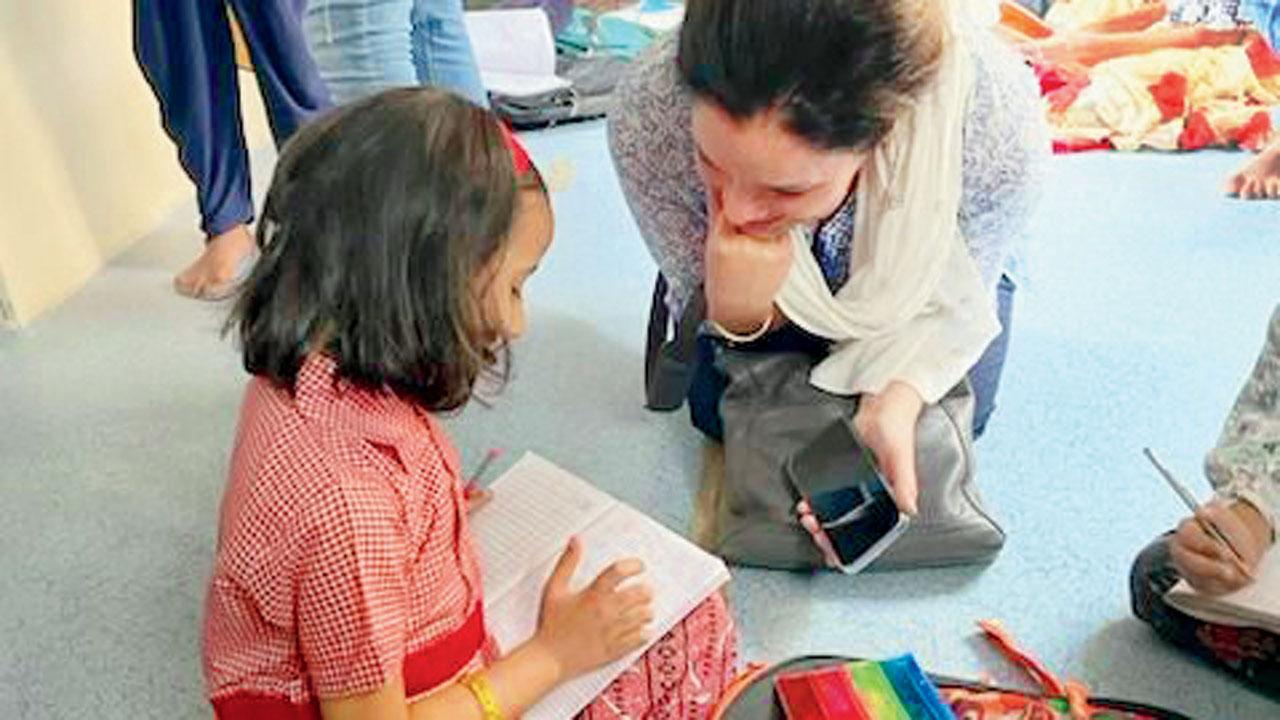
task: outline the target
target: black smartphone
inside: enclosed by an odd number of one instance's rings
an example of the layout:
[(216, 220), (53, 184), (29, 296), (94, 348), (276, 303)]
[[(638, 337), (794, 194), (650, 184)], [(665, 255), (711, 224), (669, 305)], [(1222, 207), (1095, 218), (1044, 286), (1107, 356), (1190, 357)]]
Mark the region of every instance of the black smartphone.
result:
[(910, 519), (900, 512), (869, 451), (863, 448), (848, 420), (842, 418), (836, 420), (807, 445), (793, 455), (787, 465), (787, 472), (798, 495), (797, 512), (813, 514), (820, 537), (814, 537), (823, 548), (829, 564), (850, 575), (863, 569), (886, 549), (905, 531)]

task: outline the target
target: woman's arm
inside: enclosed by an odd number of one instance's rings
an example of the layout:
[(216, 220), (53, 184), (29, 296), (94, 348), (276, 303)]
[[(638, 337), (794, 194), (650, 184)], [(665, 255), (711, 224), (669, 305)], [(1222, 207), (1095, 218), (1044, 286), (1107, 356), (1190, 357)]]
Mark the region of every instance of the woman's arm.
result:
[(677, 37), (672, 35), (659, 40), (638, 58), (614, 92), (615, 108), (609, 115), (608, 136), (610, 151), (623, 193), (640, 232), (669, 287), (667, 300), (674, 316), (679, 317), (686, 302), (704, 281), (704, 242), (708, 231), (705, 198), (697, 171), (689, 122), (691, 107), (679, 80), (675, 59)]
[[(1009, 256), (1024, 232), (1051, 146), (1034, 79), (1027, 67), (986, 28), (971, 28), (965, 35), (974, 64), (974, 86), (965, 120), (962, 190), (959, 224), (971, 254), (987, 286), (994, 289)], [(872, 450), (894, 492), (900, 508), (909, 513), (915, 511), (918, 486), (915, 469), (915, 426), (927, 392), (921, 380), (940, 376), (929, 353), (904, 366), (884, 389), (864, 395), (854, 422), (865, 444)], [(958, 378), (947, 378), (944, 384), (954, 383)]]
[(1246, 35), (1246, 31), (1238, 29), (1218, 29), (1200, 26), (1175, 26), (1149, 29), (1141, 32), (1102, 33), (1088, 32), (1074, 32), (1017, 44), (1018, 49), (1034, 62), (1090, 67), (1115, 58), (1149, 53), (1164, 49), (1190, 49), (1240, 44)]
[(966, 118), (963, 179), (959, 225), (986, 285), (993, 289), (1005, 268), (1009, 257), (1025, 240), (1029, 218), (1038, 199), (1052, 149), (1047, 121), (1041, 106), (1037, 81), (1023, 60), (986, 28), (975, 28), (965, 34), (974, 62), (974, 88)]

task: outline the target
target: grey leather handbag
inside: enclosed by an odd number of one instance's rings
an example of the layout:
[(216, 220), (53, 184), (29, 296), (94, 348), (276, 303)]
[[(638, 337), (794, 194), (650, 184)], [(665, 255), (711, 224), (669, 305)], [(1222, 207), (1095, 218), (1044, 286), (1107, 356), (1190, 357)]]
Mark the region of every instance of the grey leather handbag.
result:
[[(711, 548), (732, 563), (772, 568), (799, 569), (824, 567), (822, 557), (794, 511), (799, 493), (785, 471), (790, 458), (835, 422), (850, 425), (857, 405), (856, 398), (832, 395), (813, 387), (808, 380), (813, 361), (804, 353), (766, 353), (741, 351), (726, 347), (718, 350), (717, 363), (729, 382), (721, 401), (726, 459), (724, 484)], [(985, 509), (974, 481), (972, 434), (973, 395), (966, 379), (936, 404), (924, 407), (917, 429), (917, 470), (920, 482), (919, 513), (905, 533), (870, 566), (873, 570), (977, 563), (993, 559), (1004, 543), (1004, 531)], [(849, 457), (851, 478), (855, 457)]]
[[(786, 473), (790, 458), (835, 422), (850, 424), (857, 406), (856, 398), (834, 396), (814, 388), (808, 380), (813, 361), (804, 353), (760, 353), (721, 347), (715, 360), (728, 379), (721, 403), (726, 458), (724, 485), (710, 527), (709, 549), (738, 564), (783, 569), (824, 568), (823, 558), (794, 511), (799, 492)], [(974, 481), (975, 467), (972, 439), (973, 395), (966, 379), (936, 404), (924, 407), (917, 428), (917, 471), (920, 483), (919, 512), (907, 531), (870, 566), (872, 570), (976, 563), (991, 560), (1004, 544), (1005, 532), (986, 510)], [(653, 290), (647, 336), (645, 372), (646, 407), (670, 412), (682, 405), (689, 388), (699, 327), (706, 313), (702, 292), (695, 292), (679, 320), (671, 317), (664, 301), (668, 285), (659, 274)]]

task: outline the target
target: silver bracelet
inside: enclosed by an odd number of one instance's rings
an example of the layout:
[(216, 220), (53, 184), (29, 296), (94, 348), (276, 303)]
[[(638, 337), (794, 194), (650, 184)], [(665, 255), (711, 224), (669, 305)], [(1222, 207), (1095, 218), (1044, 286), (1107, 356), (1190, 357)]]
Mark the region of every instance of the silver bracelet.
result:
[(765, 318), (762, 324), (758, 329), (747, 335), (740, 335), (730, 331), (716, 321), (708, 319), (709, 325), (718, 335), (732, 343), (739, 344), (743, 344), (753, 342), (761, 338), (770, 330), (772, 323), (772, 315)]

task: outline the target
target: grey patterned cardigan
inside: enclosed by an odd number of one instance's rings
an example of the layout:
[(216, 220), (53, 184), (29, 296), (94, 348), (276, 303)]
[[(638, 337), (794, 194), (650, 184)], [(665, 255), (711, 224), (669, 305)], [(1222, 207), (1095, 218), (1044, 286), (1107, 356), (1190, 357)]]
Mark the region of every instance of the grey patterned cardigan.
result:
[(1280, 504), (1280, 306), (1276, 307), (1270, 321), (1265, 344), (1257, 362), (1228, 416), (1217, 446), (1209, 452), (1206, 461), (1206, 473), (1221, 498), (1246, 500), (1256, 506), (1271, 523), (1274, 538)]

